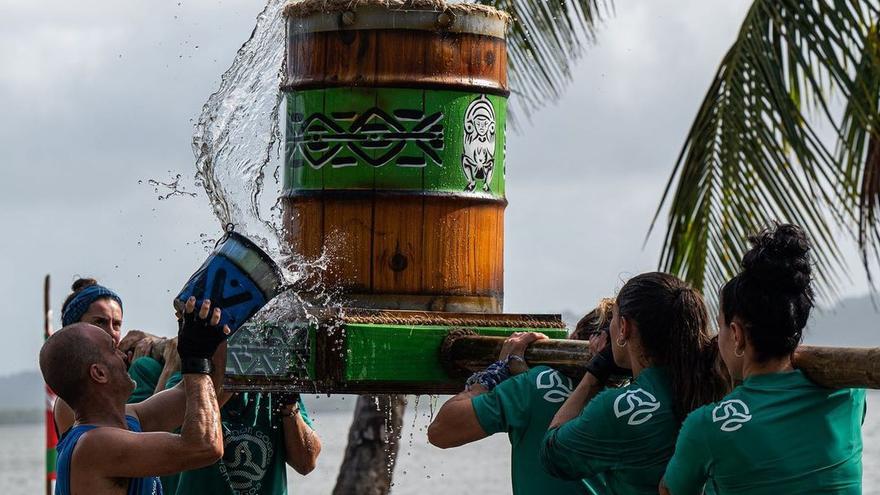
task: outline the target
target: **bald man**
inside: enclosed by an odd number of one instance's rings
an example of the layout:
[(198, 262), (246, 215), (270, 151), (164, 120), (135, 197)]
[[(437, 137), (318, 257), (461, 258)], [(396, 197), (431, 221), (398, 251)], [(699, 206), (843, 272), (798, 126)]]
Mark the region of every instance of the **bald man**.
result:
[[(178, 340), (183, 380), (177, 387), (160, 393), (138, 404), (125, 404), (135, 385), (127, 373), (127, 356), (118, 349), (114, 339), (97, 326), (85, 323), (70, 324), (46, 340), (40, 353), (40, 365), (45, 381), (74, 410), (75, 422), (58, 443), (56, 495), (162, 495), (162, 488), (158, 476), (206, 466), (218, 460), (223, 455), (223, 443), (215, 383), (219, 386), (225, 364), (225, 348), (218, 349), (225, 340), (228, 328), (219, 328), (220, 309), (210, 312), (210, 301), (205, 301), (195, 315), (195, 298), (187, 301)], [(179, 435), (169, 432), (182, 425)]]

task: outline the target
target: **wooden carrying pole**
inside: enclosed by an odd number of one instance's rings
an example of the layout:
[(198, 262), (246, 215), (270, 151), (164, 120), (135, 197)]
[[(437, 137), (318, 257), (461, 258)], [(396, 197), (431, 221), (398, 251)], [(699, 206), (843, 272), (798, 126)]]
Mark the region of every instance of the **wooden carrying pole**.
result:
[[(799, 346), (794, 355), (794, 365), (819, 385), (830, 388), (844, 388), (848, 387), (880, 389), (880, 348), (858, 348)], [(481, 370), (496, 360), (505, 338), (492, 336), (460, 335), (452, 333), (447, 338), (443, 346), (441, 360), (451, 369), (463, 373)], [(540, 340), (528, 346), (524, 357), (530, 366), (547, 365), (574, 376), (583, 376), (585, 365), (591, 356), (587, 342), (574, 340)]]

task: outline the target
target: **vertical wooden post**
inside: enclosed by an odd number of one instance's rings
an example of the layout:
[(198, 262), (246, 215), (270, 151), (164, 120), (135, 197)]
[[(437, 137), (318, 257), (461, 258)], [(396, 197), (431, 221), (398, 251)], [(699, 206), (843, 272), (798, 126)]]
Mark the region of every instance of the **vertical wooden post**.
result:
[(348, 442), (333, 494), (338, 495), (360, 494), (365, 495), (384, 495), (390, 491), (393, 471), (397, 456), (405, 406), (405, 397), (401, 395), (365, 395), (358, 398), (353, 421), (350, 428)]
[[(46, 495), (51, 495), (54, 491), (54, 483), (56, 479), (56, 453), (55, 449), (58, 441), (54, 423), (54, 404), (57, 397), (52, 390), (45, 384), (46, 399), (45, 422), (46, 448), (46, 464), (45, 491)], [(45, 341), (53, 333), (52, 324), (52, 314), (50, 300), (50, 275), (47, 274), (44, 279), (43, 295), (44, 295), (44, 320), (43, 335)]]

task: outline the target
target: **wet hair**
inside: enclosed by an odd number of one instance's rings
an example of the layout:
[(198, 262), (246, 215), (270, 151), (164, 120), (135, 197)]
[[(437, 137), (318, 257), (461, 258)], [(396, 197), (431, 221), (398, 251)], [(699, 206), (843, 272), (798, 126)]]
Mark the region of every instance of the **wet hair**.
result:
[(98, 285), (97, 280), (92, 278), (79, 278), (72, 283), (71, 290), (72, 292), (66, 298), (62, 306), (61, 312), (63, 313), (64, 311), (77, 294), (88, 287)]
[(88, 337), (83, 328), (86, 324), (75, 324), (63, 328), (49, 337), (42, 347), (39, 356), (39, 365), (46, 384), (61, 398), (72, 407), (76, 408), (80, 400), (84, 398), (89, 379), (89, 369), (92, 364), (105, 362), (100, 350)]
[(568, 338), (574, 340), (588, 340), (597, 333), (607, 328), (611, 321), (614, 302), (614, 298), (604, 298), (599, 301), (596, 307), (579, 320), (576, 325), (574, 331), (570, 334)]
[(709, 318), (702, 295), (683, 281), (668, 273), (652, 272), (638, 275), (629, 280), (620, 291), (617, 297), (619, 316), (635, 322), (646, 357), (652, 360), (654, 365), (665, 367), (670, 373), (673, 400), (673, 412), (679, 421), (683, 421), (687, 414), (698, 407), (719, 400), (728, 392), (729, 386), (725, 378), (716, 371), (717, 347), (710, 331)]
[(742, 258), (742, 271), (725, 285), (720, 292), (721, 308), (727, 325), (735, 320), (742, 326), (755, 350), (756, 359), (760, 361), (784, 357), (792, 354), (801, 341), (806, 324), (814, 304), (814, 293), (812, 288), (811, 243), (801, 227), (789, 224), (775, 224), (771, 227), (749, 237), (752, 247)]

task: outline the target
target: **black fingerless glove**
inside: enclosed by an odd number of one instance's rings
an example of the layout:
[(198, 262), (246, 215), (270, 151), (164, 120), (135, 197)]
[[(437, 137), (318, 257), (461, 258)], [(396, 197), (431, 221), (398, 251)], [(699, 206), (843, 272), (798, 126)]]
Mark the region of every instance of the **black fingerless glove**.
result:
[(177, 350), (181, 360), (181, 370), (182, 374), (193, 373), (211, 374), (211, 359), (217, 348), (226, 338), (221, 325), (211, 325), (208, 319), (202, 319), (195, 312), (184, 314), (183, 319), (179, 320), (179, 328)]
[(617, 366), (614, 361), (610, 338), (609, 336), (608, 342), (604, 348), (591, 358), (586, 367), (586, 371), (592, 374), (601, 383), (605, 383), (611, 375), (620, 376), (632, 376), (632, 371), (628, 369)]

